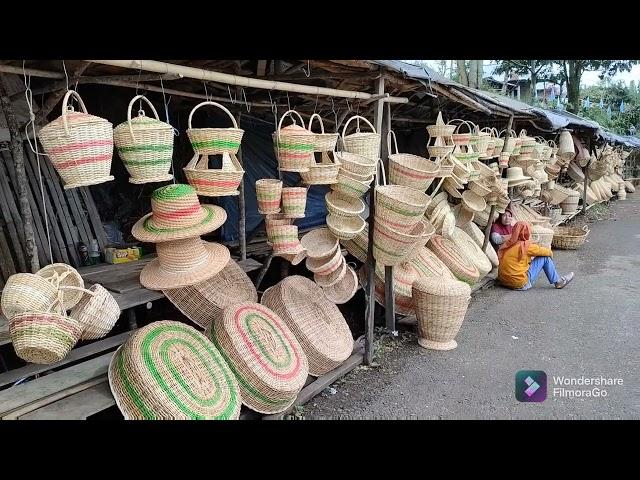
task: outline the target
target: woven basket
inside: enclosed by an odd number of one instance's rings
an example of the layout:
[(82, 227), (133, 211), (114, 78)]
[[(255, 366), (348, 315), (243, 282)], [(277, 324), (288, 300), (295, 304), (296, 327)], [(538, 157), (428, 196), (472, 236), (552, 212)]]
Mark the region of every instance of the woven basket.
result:
[(438, 257), (458, 279), (472, 285), (476, 283), (480, 277), (480, 273), (474, 263), (469, 259), (464, 251), (451, 240), (435, 234), (427, 246), (431, 250), (435, 253)]
[(539, 225), (534, 225), (531, 230), (531, 241), (534, 243), (546, 248), (552, 248), (552, 241), (554, 234), (554, 230), (552, 229), (543, 227)]
[(365, 226), (365, 221), (359, 216), (348, 217), (342, 216), (335, 216), (330, 214), (326, 216), (326, 223), (329, 229), (334, 236), (341, 240), (349, 240), (353, 238), (361, 232), (362, 232)]
[(39, 276), (34, 274), (24, 273), (17, 273), (9, 277), (3, 289), (0, 303), (2, 312), (10, 322), (14, 316), (25, 313), (32, 312), (48, 312), (58, 299), (58, 290), (56, 286)]
[[(38, 134), (45, 152), (64, 183), (64, 189), (68, 189), (102, 183), (115, 179), (110, 173), (113, 151), (113, 126), (108, 120), (88, 114), (85, 106), (79, 94), (72, 90), (68, 90), (64, 97), (62, 105), (62, 115), (42, 128)], [(74, 112), (73, 107), (67, 104), (71, 95), (77, 99), (82, 112)]]
[(303, 247), (307, 250), (307, 254), (310, 259), (325, 259), (335, 253), (338, 248), (338, 241), (327, 228), (317, 228), (303, 235), (300, 241)]
[[(460, 227), (479, 247), (483, 246), (485, 237), (484, 234), (476, 224), (470, 221), (469, 223)], [(489, 241), (485, 250), (483, 251), (494, 267), (496, 267), (499, 265), (499, 260), (496, 251)]]
[(365, 184), (370, 185), (376, 177), (374, 173), (367, 175), (362, 175), (351, 172), (342, 168), (339, 170), (339, 174), (344, 176), (358, 181)]
[(212, 169), (208, 168), (209, 160), (208, 154), (200, 154), (196, 153), (189, 162), (183, 169), (188, 182), (195, 188), (198, 195), (216, 197), (238, 195), (239, 191), (238, 189), (244, 175), (244, 171), (236, 156), (233, 152), (224, 152), (222, 155), (222, 165), (220, 169)]
[[(380, 158), (381, 136), (376, 131), (372, 124), (366, 118), (356, 115), (353, 116), (345, 123), (342, 134), (342, 139), (345, 151), (351, 153), (360, 155), (376, 161)], [(350, 135), (346, 135), (347, 129), (349, 125), (355, 118), (356, 122), (356, 131)], [(361, 132), (360, 127), (360, 120), (363, 120), (370, 128), (372, 132)]]
[(322, 257), (311, 258), (307, 258), (306, 263), (305, 262), (307, 269), (314, 273), (321, 275), (328, 275), (342, 267), (342, 260), (343, 258), (341, 248), (336, 248), (334, 251)]
[[(472, 132), (472, 128), (469, 123), (463, 120), (458, 119), (454, 119), (450, 121), (449, 120), (448, 125), (456, 125), (455, 131), (452, 135), (452, 139), (454, 144), (463, 146), (471, 144), (470, 143)], [(460, 129), (464, 125), (468, 130), (468, 132), (461, 132)]]
[(352, 217), (361, 214), (365, 208), (365, 204), (361, 199), (342, 195), (338, 192), (331, 191), (325, 195), (325, 201), (328, 213), (337, 216)]
[[(414, 314), (412, 298), (400, 295), (394, 295), (395, 312), (399, 314), (408, 316)], [(374, 275), (374, 289), (376, 302), (384, 308), (386, 304), (385, 295), (385, 286), (378, 276)], [(366, 269), (365, 266), (359, 269), (357, 273), (360, 285), (366, 288), (367, 281), (366, 276)]]
[(308, 185), (329, 185), (337, 183), (337, 176), (340, 170), (340, 163), (333, 162), (327, 152), (322, 152), (322, 159), (320, 163), (312, 162), (309, 166), (309, 170), (306, 172), (301, 172), (300, 175), (304, 183)]
[(305, 216), (307, 193), (307, 188), (303, 187), (282, 187), (282, 213), (289, 218), (302, 218)]
[(571, 160), (576, 156), (575, 147), (571, 133), (567, 130), (562, 130), (559, 137), (558, 146), (558, 155), (561, 159), (566, 161)]
[[(389, 157), (389, 180), (391, 184), (406, 186), (419, 190), (424, 191), (429, 187), (438, 174), (439, 170), (439, 166), (426, 158), (410, 154), (399, 154), (395, 134), (392, 130), (389, 130), (387, 138)], [(396, 153), (392, 154), (391, 138), (392, 134)]]
[(338, 267), (330, 273), (325, 274), (319, 273), (314, 273), (313, 278), (315, 282), (321, 287), (330, 287), (335, 285), (343, 279), (346, 274), (347, 265), (345, 259), (341, 256), (339, 259)]
[[(314, 161), (314, 156), (315, 134), (306, 129), (304, 121), (298, 112), (294, 110), (289, 110), (284, 113), (279, 122), (277, 131), (272, 134), (275, 154), (278, 160), (280, 170), (287, 172), (307, 172), (310, 166)], [(288, 116), (292, 116), (294, 123), (288, 127), (282, 128), (283, 119)], [(294, 115), (297, 117), (302, 126), (297, 125)]]
[[(244, 130), (240, 129), (233, 114), (225, 107), (218, 103), (210, 101), (205, 101), (195, 106), (191, 111), (188, 118), (188, 125), (187, 134), (192, 147), (195, 153), (199, 155), (211, 155), (227, 153), (237, 155), (244, 132)], [(207, 105), (214, 106), (226, 113), (233, 123), (233, 128), (192, 128), (192, 119), (195, 111), (202, 107)]]
[(281, 199), (283, 184), (282, 180), (272, 179), (260, 179), (255, 182), (255, 187), (258, 206), (258, 212), (261, 214), (271, 214), (280, 212)]
[(377, 160), (360, 155), (348, 152), (337, 152), (336, 157), (341, 165), (340, 173), (349, 172), (357, 175), (360, 177), (352, 177), (362, 181), (367, 178), (376, 173)]
[(256, 288), (242, 268), (235, 261), (231, 260), (226, 264), (223, 270), (208, 280), (191, 286), (164, 290), (164, 295), (187, 317), (202, 328), (207, 328), (214, 319), (219, 318), (226, 307), (241, 302), (254, 302), (258, 299)]
[(457, 347), (455, 337), (459, 331), (465, 317), (471, 295), (470, 286), (460, 281), (425, 278), (415, 282), (413, 286), (413, 302), (417, 320), (419, 342), (420, 347), (437, 350), (450, 350)]
[(294, 225), (270, 225), (267, 229), (267, 235), (268, 239), (272, 244), (274, 253), (298, 254), (303, 248), (298, 238), (298, 227)]
[(339, 173), (337, 177), (337, 183), (330, 186), (332, 190), (346, 196), (360, 199), (370, 188), (370, 182), (366, 183), (356, 180), (341, 173)]
[(578, 192), (572, 191), (572, 193), (563, 200), (559, 205), (562, 210), (563, 214), (568, 214), (573, 213), (577, 210), (579, 202), (580, 196)]
[[(173, 126), (159, 120), (158, 114), (152, 103), (144, 95), (137, 95), (130, 101), (127, 112), (127, 121), (122, 123), (115, 128), (113, 133), (115, 146), (130, 176), (129, 182), (136, 184), (166, 181), (173, 179), (173, 175), (168, 173), (172, 163), (174, 134)], [(132, 119), (131, 115), (133, 105), (136, 100), (143, 100), (150, 106), (155, 118), (146, 117), (144, 110), (140, 109), (136, 118)]]
[(281, 317), (300, 343), (307, 357), (309, 366), (309, 374), (313, 376), (320, 376), (336, 368), (352, 354), (354, 342), (351, 332), (345, 320), (337, 306), (326, 298), (321, 288), (312, 281), (300, 276), (294, 275), (286, 278), (263, 293), (261, 303), (272, 310)]
[(277, 225), (291, 225), (295, 220), (290, 218), (285, 217), (283, 213), (277, 213), (275, 214), (269, 214), (265, 216), (265, 225), (268, 233), (269, 227)]
[(220, 317), (215, 320), (206, 331), (206, 336), (210, 338), (234, 374), (240, 387), (242, 403), (253, 410), (265, 414), (274, 414), (286, 410), (295, 400), (307, 380), (309, 363), (300, 344), (281, 318), (265, 306), (255, 303), (244, 302), (226, 308)]
[(112, 329), (118, 320), (121, 312), (118, 304), (109, 291), (98, 284), (94, 284), (87, 290), (82, 291), (84, 294), (80, 302), (74, 307), (69, 316), (78, 322), (82, 327), (82, 331), (81, 340), (91, 340), (101, 338), (107, 335)]
[(368, 225), (366, 225), (362, 232), (351, 240), (343, 241), (341, 243), (347, 250), (347, 251), (361, 262), (367, 262), (368, 246)]
[(407, 233), (402, 232), (381, 222), (374, 222), (373, 243), (373, 256), (381, 265), (390, 266), (396, 265), (404, 261), (413, 248), (418, 247), (425, 229), (425, 224), (420, 221)]
[(241, 406), (241, 396), (237, 380), (219, 351), (204, 335), (188, 325), (173, 321), (157, 321), (135, 331), (113, 356), (108, 371), (109, 384), (117, 405), (126, 420), (159, 420), (214, 419), (229, 420), (238, 418)]
[(451, 235), (451, 239), (477, 268), (479, 273), (479, 278), (483, 278), (494, 268), (491, 262), (482, 250), (471, 237), (458, 227), (456, 227)]
[(13, 346), (18, 357), (30, 363), (43, 364), (52, 364), (60, 361), (65, 358), (81, 337), (83, 327), (75, 320), (58, 313), (48, 312), (50, 313), (24, 313), (14, 316), (9, 323), (9, 332)]
[(433, 142), (430, 140), (427, 146), (428, 153), (430, 157), (437, 157), (441, 158), (446, 156), (453, 152), (455, 148), (455, 144), (453, 144), (449, 137), (433, 137)]
[[(308, 129), (314, 136), (314, 143), (313, 152), (326, 152), (335, 150), (338, 138), (339, 138), (339, 133), (325, 133), (324, 125), (322, 119), (319, 114), (315, 113), (309, 118)], [(321, 128), (321, 133), (313, 133), (312, 130), (312, 123), (315, 118), (317, 118)]]
[(359, 288), (359, 284), (356, 272), (350, 266), (346, 266), (346, 275), (337, 283), (329, 287), (323, 287), (322, 289), (325, 296), (329, 301), (335, 304), (343, 304), (349, 301), (355, 294)]
[(389, 226), (407, 229), (418, 223), (424, 214), (430, 199), (425, 193), (414, 189), (410, 187), (395, 185), (385, 185), (375, 187), (375, 217)]
[(571, 250), (580, 248), (583, 244), (590, 231), (586, 225), (581, 228), (575, 227), (555, 227), (552, 243), (552, 247), (559, 249), (571, 249)]
[[(421, 273), (408, 262), (403, 262), (393, 268), (393, 289), (396, 295), (407, 297), (411, 297), (412, 295), (411, 289), (413, 282), (421, 276)], [(376, 275), (383, 283), (385, 280), (385, 267), (378, 264), (376, 264)]]
[(485, 197), (491, 193), (491, 189), (479, 182), (475, 181), (472, 181), (468, 183), (469, 190), (474, 193), (481, 197)]
[[(80, 289), (84, 289), (84, 282), (78, 271), (69, 265), (62, 263), (55, 263), (46, 266), (39, 270), (36, 274), (53, 284), (56, 289), (61, 286), (70, 287), (76, 287)], [(61, 292), (63, 309), (66, 311), (72, 309), (79, 302), (83, 295), (82, 290), (69, 289)]]

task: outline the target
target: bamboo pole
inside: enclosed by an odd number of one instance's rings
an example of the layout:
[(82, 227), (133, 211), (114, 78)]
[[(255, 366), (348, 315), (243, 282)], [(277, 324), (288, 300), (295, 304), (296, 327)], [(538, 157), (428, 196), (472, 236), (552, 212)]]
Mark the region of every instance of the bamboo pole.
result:
[(0, 74), (0, 104), (6, 120), (10, 135), (10, 148), (14, 162), (17, 182), (16, 188), (18, 195), (20, 211), (23, 220), (23, 224), (25, 243), (28, 266), (33, 273), (37, 272), (40, 268), (37, 249), (32, 222), (32, 213), (30, 209), (28, 198), (28, 182), (25, 171), (24, 161), (24, 157), (18, 123), (10, 100), (8, 96), (8, 86), (6, 74)]
[[(389, 332), (396, 335), (395, 308), (394, 273), (394, 266), (385, 266), (385, 311), (386, 327)], [(378, 119), (378, 115), (376, 111), (376, 120), (381, 136), (382, 143), (381, 150), (383, 159), (387, 159), (387, 172), (388, 170), (388, 155), (392, 152), (388, 152), (386, 139), (388, 133), (391, 128), (391, 120), (390, 105), (387, 105), (383, 123), (382, 118)], [(384, 161), (381, 163), (384, 165)]]
[[(245, 198), (245, 186), (244, 188), (245, 174), (242, 178), (239, 187), (238, 203), (239, 215), (238, 235), (240, 251), (240, 260), (246, 260), (247, 256), (246, 237), (246, 221)], [(240, 164), (244, 166), (242, 148), (240, 147), (237, 157)], [(236, 115), (239, 128), (240, 128), (242, 112), (241, 109)]]
[[(160, 73), (173, 73), (197, 80), (218, 82), (230, 85), (282, 91), (339, 97), (362, 99), (370, 99), (373, 95), (368, 93), (297, 84), (246, 77), (197, 68), (150, 60), (86, 60), (90, 62), (136, 70), (142, 70)], [(392, 103), (407, 103), (408, 99), (404, 97), (390, 97), (383, 100)]]

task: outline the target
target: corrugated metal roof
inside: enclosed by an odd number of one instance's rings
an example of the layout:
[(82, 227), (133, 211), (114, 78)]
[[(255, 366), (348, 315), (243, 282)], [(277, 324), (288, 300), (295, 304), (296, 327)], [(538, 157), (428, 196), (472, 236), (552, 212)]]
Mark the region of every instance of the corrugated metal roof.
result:
[(458, 83), (443, 76), (437, 72), (427, 67), (423, 67), (398, 60), (371, 60), (371, 62), (402, 73), (407, 76), (416, 79), (429, 80), (446, 85), (459, 85)]

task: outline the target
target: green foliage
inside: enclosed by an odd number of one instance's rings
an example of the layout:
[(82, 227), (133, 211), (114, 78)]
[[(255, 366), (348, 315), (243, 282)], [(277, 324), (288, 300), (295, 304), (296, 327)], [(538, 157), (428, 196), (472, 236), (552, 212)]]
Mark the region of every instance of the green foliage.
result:
[[(601, 81), (599, 85), (591, 86), (581, 91), (579, 101), (580, 105), (579, 114), (587, 118), (594, 120), (607, 129), (619, 134), (625, 135), (629, 134), (629, 127), (632, 125), (638, 129), (640, 125), (640, 94), (634, 81), (632, 81), (628, 87), (621, 81), (613, 83), (606, 81)], [(590, 107), (586, 109), (582, 106), (584, 98), (589, 97), (591, 103)], [(626, 108), (624, 113), (619, 113), (619, 105), (623, 100)], [(611, 120), (607, 117), (607, 106), (611, 106), (612, 114)], [(599, 102), (602, 97), (604, 100), (604, 109), (599, 108)]]

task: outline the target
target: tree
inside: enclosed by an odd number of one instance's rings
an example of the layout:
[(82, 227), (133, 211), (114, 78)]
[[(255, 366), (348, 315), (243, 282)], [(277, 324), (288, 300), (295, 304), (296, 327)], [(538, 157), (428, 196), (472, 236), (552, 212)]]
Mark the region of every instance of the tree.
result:
[(557, 62), (560, 67), (560, 74), (566, 82), (568, 97), (567, 110), (573, 113), (577, 113), (580, 109), (580, 83), (582, 75), (585, 71), (600, 71), (600, 78), (603, 79), (606, 77), (610, 78), (620, 71), (630, 71), (633, 65), (639, 63), (638, 60), (561, 60)]
[[(456, 60), (458, 69), (459, 78), (459, 82), (467, 86), (475, 88), (482, 88), (483, 64), (483, 60)], [(468, 69), (467, 66), (467, 61), (468, 63)]]
[[(599, 85), (589, 86), (581, 92), (578, 102), (580, 105), (579, 113), (585, 117), (589, 118), (597, 122), (604, 127), (619, 134), (627, 135), (631, 126), (637, 128), (640, 124), (640, 104), (637, 98), (637, 93), (635, 85), (629, 85), (629, 88), (621, 81), (615, 82), (601, 81)], [(587, 97), (591, 98), (591, 106), (588, 108), (584, 108), (580, 100)], [(625, 103), (625, 113), (620, 113), (618, 109), (621, 102)], [(611, 106), (612, 112), (611, 119), (607, 114), (607, 106)], [(605, 107), (602, 109), (598, 106), (601, 98)]]
[(529, 75), (531, 82), (531, 101), (536, 97), (536, 86), (539, 81), (544, 80), (551, 81), (553, 73), (553, 60), (497, 60), (496, 74), (505, 74), (506, 78), (511, 73), (516, 73), (520, 75)]

